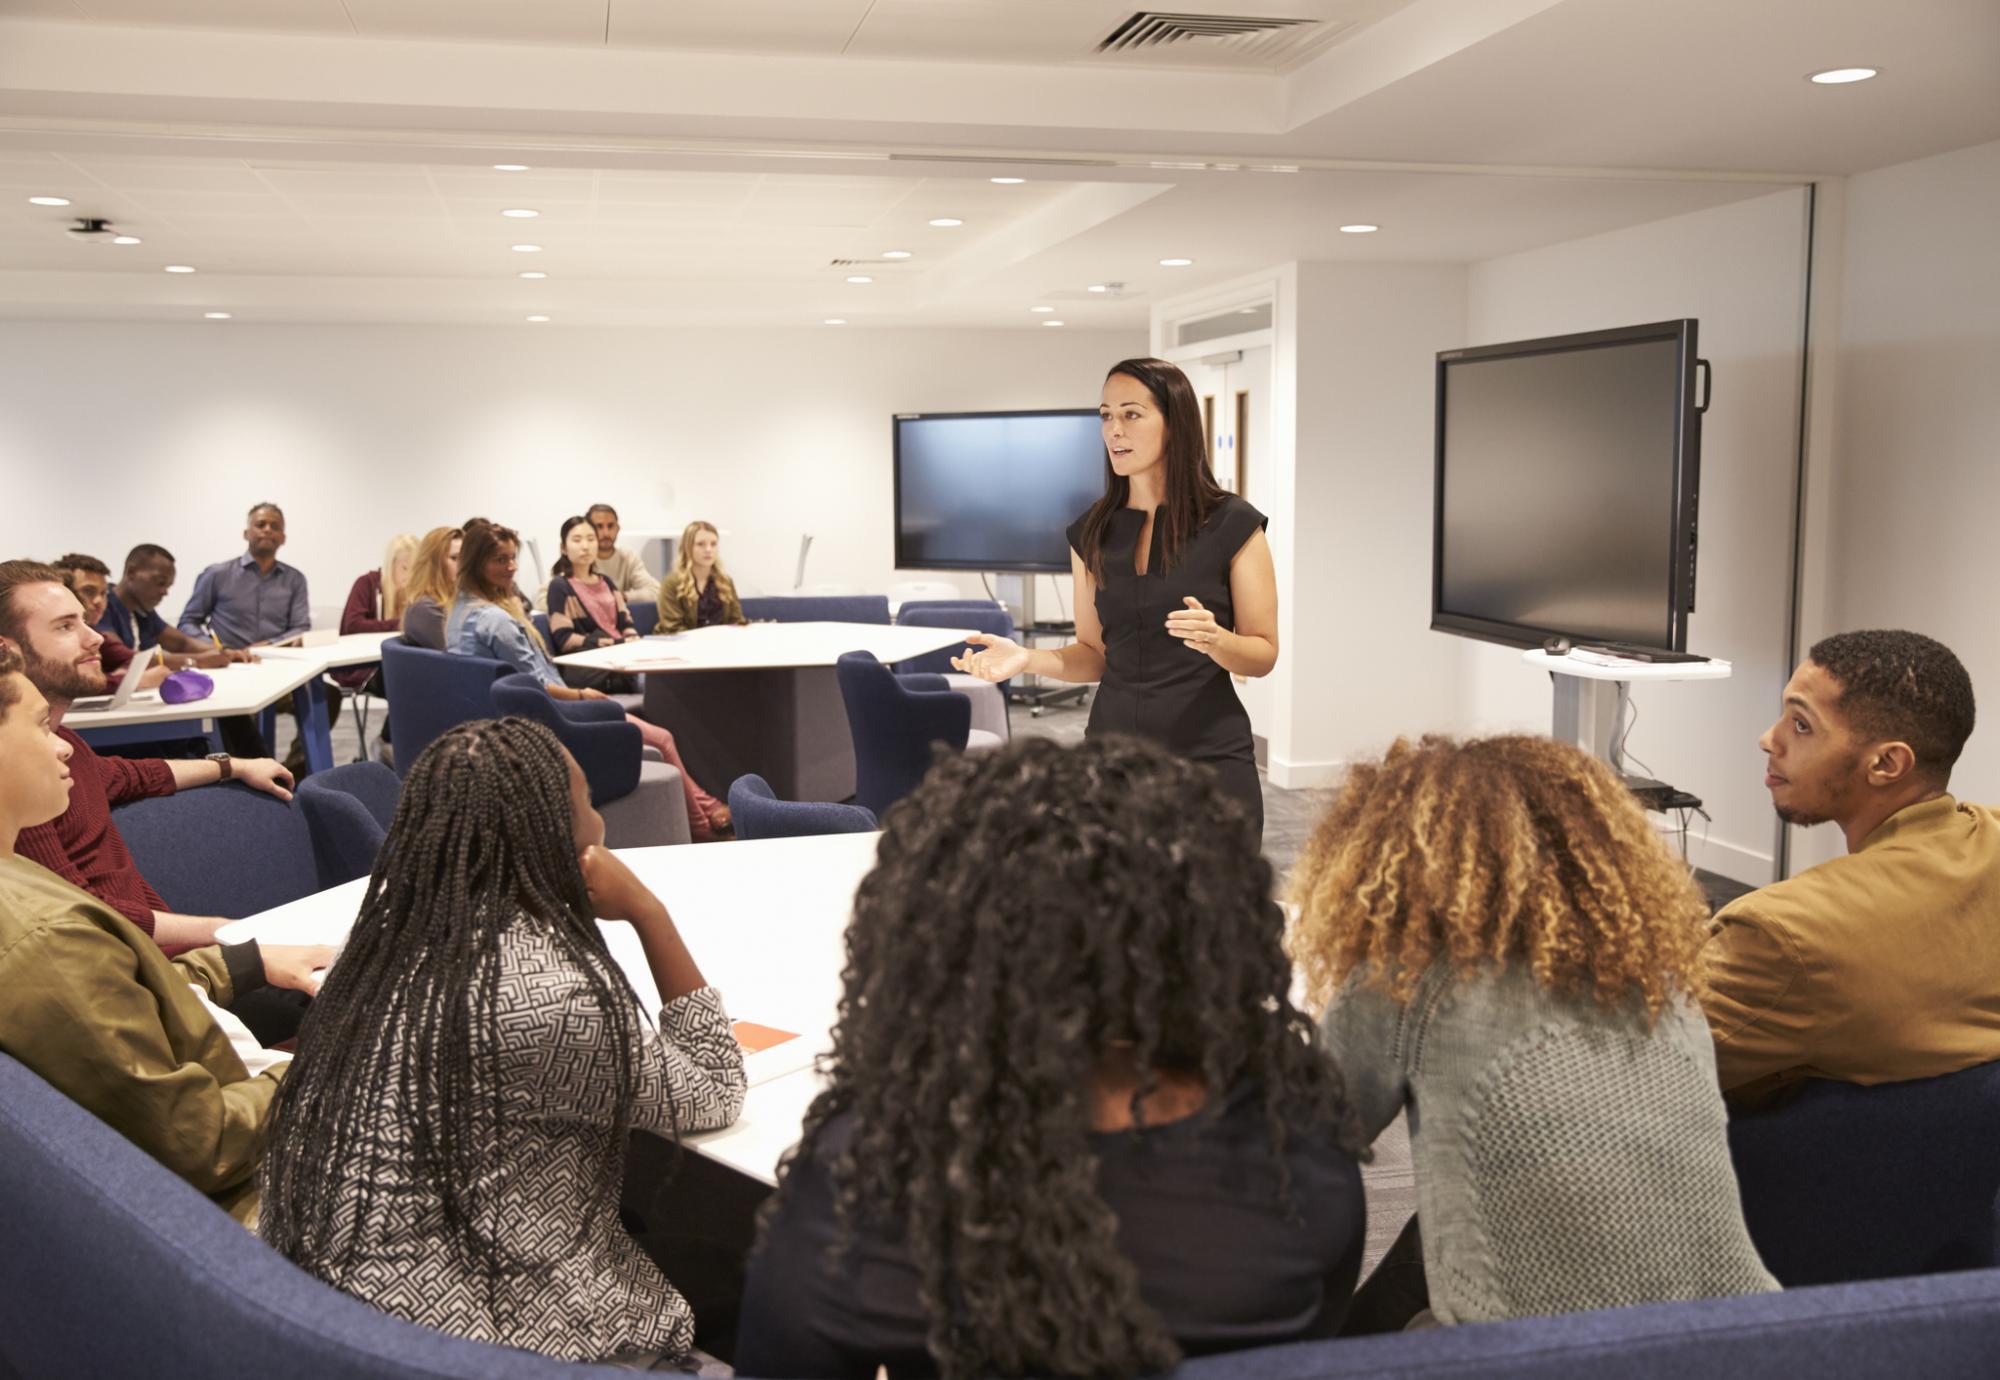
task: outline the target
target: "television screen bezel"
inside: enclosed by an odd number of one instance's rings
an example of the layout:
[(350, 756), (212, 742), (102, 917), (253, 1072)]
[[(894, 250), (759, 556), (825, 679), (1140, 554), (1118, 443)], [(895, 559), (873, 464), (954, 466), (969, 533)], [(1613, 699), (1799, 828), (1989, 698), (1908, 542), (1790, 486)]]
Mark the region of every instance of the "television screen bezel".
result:
[(893, 488), (892, 520), (894, 551), (894, 569), (901, 571), (948, 570), (1038, 574), (1065, 574), (1071, 572), (1071, 563), (985, 563), (974, 561), (929, 561), (919, 564), (906, 558), (902, 520), (903, 484), (902, 423), (907, 421), (997, 419), (1056, 416), (1097, 418), (1100, 412), (1096, 407), (952, 412), (897, 412), (892, 414)]
[(1699, 319), (1683, 318), (1632, 326), (1443, 351), (1436, 355), (1431, 630), (1515, 647), (1538, 648), (1551, 636), (1577, 637), (1571, 630), (1490, 619), (1443, 609), (1444, 495), (1446, 456), (1446, 378), (1449, 367), (1471, 361), (1538, 356), (1669, 339), (1677, 344), (1677, 395), (1680, 403), (1675, 417), (1669, 571), (1666, 580), (1667, 614), (1664, 643), (1635, 639), (1635, 644), (1675, 652), (1686, 652), (1687, 621), (1694, 604), (1696, 533), (1700, 461), (1700, 411), (1695, 404)]

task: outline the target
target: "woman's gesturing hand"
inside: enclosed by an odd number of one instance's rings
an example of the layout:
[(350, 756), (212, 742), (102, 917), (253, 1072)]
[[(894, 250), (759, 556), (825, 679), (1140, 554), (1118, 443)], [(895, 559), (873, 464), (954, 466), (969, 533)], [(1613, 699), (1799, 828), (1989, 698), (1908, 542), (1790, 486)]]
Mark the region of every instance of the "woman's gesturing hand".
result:
[(1185, 609), (1169, 614), (1166, 621), (1167, 631), (1173, 636), (1182, 640), (1195, 650), (1213, 658), (1226, 631), (1217, 622), (1213, 613), (1209, 611), (1196, 599), (1190, 596), (1184, 599)]
[(1005, 681), (1025, 671), (1029, 658), (1029, 651), (1007, 637), (982, 633), (967, 634), (968, 651), (964, 655), (953, 657), (950, 664), (959, 671), (992, 682)]

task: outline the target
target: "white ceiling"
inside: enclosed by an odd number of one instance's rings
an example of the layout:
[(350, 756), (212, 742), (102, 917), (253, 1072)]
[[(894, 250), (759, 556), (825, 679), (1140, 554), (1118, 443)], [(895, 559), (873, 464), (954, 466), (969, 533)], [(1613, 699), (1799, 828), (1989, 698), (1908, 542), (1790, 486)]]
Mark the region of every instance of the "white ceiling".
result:
[[(213, 309), (256, 320), (516, 321), (529, 312), (573, 323), (693, 322), (1036, 327), (1026, 307), (1048, 301), (1078, 327), (1142, 325), (1149, 301), (1297, 257), (1464, 262), (1685, 212), (1785, 185), (2000, 138), (2000, 3), (1989, 0), (1595, 0), (1251, 0), (1194, 9), (1319, 18), (1330, 37), (1290, 67), (1190, 46), (1167, 65), (1095, 58), (1095, 41), (1135, 7), (1124, 0), (36, 0), (0, 0), (0, 317), (180, 320)], [(145, 243), (114, 249), (72, 242), (62, 227), (81, 214), (108, 216)], [(1883, 68), (1876, 82), (1822, 89), (1804, 74), (1854, 62)], [(852, 287), (831, 260), (913, 251)], [(29, 207), (28, 195), (70, 196), (70, 209)], [(1337, 225), (1380, 222), (1380, 235), (1341, 236)], [(1118, 296), (1082, 291), (1106, 280), (1130, 285)], [(541, 210), (533, 221), (501, 218), (508, 206)]]

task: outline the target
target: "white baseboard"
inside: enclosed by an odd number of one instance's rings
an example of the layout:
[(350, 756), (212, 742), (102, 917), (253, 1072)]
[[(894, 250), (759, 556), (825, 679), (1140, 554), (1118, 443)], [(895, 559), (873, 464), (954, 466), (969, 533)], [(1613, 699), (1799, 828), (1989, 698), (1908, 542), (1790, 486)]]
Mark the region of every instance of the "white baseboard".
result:
[[(1700, 821), (1696, 818), (1687, 842), (1687, 856), (1692, 865), (1753, 887), (1763, 887), (1775, 880), (1774, 859), (1770, 852), (1748, 848), (1711, 835), (1704, 840)], [(1650, 817), (1657, 828), (1668, 837), (1669, 844), (1678, 849), (1678, 824), (1668, 816), (1655, 814)]]
[(1307, 789), (1331, 786), (1338, 783), (1345, 769), (1345, 763), (1341, 761), (1293, 761), (1272, 755), (1266, 765), (1267, 777), (1271, 784), (1284, 789)]

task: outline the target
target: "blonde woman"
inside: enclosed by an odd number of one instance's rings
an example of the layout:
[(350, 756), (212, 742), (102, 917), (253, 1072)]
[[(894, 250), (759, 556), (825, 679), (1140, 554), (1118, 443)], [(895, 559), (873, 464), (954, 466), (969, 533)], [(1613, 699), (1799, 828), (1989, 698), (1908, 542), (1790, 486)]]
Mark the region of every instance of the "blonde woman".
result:
[[(362, 633), (394, 633), (400, 629), (418, 543), (416, 535), (405, 533), (390, 538), (379, 567), (358, 577), (351, 588), (338, 628), (342, 635)], [(362, 666), (331, 673), (336, 683), (349, 690), (363, 690), (378, 673), (374, 666)]]
[(1358, 764), (1309, 841), (1290, 885), (1299, 912), (1289, 943), (1320, 1019), (1320, 1042), (1344, 1070), (1350, 1097), (1370, 1140), (1408, 1109), (1419, 1212), (1356, 1302), (1349, 1332), (1403, 1327), (1426, 1307), (1437, 1322), (1457, 1323), (1776, 1289), (1744, 1227), (1709, 1031), (1697, 1004), (1696, 953), (1709, 916), (1704, 900), (1621, 782), (1602, 762), (1548, 738), (1509, 736), (1462, 742), (1433, 737), (1397, 743), (1382, 761)]
[(463, 539), (463, 529), (456, 527), (437, 527), (426, 533), (417, 546), (401, 624), (404, 639), (413, 645), (439, 651), (444, 650), (444, 631), (447, 614), (457, 595), (459, 557)]
[(712, 524), (698, 519), (686, 525), (677, 548), (674, 568), (659, 589), (659, 632), (676, 633), (717, 624), (745, 625), (746, 621), (733, 582), (719, 563), (719, 532)]

